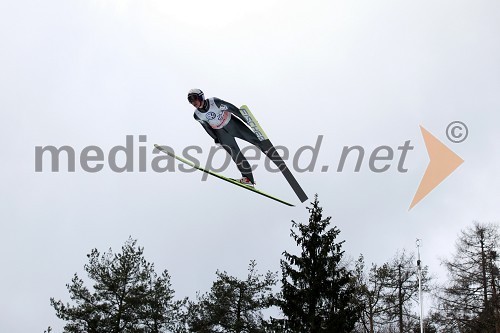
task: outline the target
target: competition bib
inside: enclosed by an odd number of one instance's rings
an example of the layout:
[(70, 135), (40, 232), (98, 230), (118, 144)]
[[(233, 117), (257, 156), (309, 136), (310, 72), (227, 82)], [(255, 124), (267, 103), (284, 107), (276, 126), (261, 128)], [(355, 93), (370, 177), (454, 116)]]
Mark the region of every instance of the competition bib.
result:
[(209, 109), (207, 112), (203, 113), (196, 109), (195, 112), (199, 119), (206, 122), (214, 129), (220, 129), (224, 127), (228, 123), (231, 118), (231, 114), (228, 110), (227, 106), (223, 104), (218, 108), (216, 104), (212, 97), (208, 99), (209, 105)]

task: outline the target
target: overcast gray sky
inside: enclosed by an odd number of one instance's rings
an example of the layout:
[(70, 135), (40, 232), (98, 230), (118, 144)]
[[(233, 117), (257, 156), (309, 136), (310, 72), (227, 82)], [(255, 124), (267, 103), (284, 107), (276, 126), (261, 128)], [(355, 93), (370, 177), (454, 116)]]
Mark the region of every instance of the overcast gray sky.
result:
[[(278, 271), (282, 251), (296, 249), (289, 236), (290, 220), (306, 222), (309, 215), (281, 175), (265, 171), (262, 160), (255, 174), (259, 188), (298, 205), (290, 208), (213, 178), (201, 183), (201, 173), (158, 173), (151, 170), (139, 172), (137, 158), (134, 173), (113, 173), (107, 164), (99, 173), (85, 173), (77, 163), (75, 172), (35, 172), (35, 146), (72, 146), (78, 154), (86, 146), (97, 145), (107, 154), (113, 146), (125, 144), (125, 135), (134, 135), (136, 158), (140, 145), (148, 147), (149, 164), (153, 143), (167, 144), (179, 151), (190, 145), (199, 145), (205, 151), (198, 157), (204, 161), (213, 142), (192, 117), (192, 109), (185, 98), (188, 90), (195, 87), (237, 105), (248, 104), (275, 145), (286, 145), (293, 154), (302, 145), (314, 145), (319, 134), (324, 136), (315, 171), (294, 174), (311, 199), (317, 192), (325, 213), (340, 228), (346, 254), (354, 258), (362, 253), (368, 262), (383, 263), (401, 249), (415, 250), (415, 238), (422, 238), (421, 256), (432, 272), (443, 274), (438, 259), (450, 255), (458, 232), (475, 221), (498, 223), (500, 219), (499, 93), (500, 89), (500, 3), (496, 1), (307, 1), (155, 1), (151, 0), (5, 1), (0, 2), (0, 135), (2, 140), (0, 241), (0, 296), (0, 332), (41, 332), (49, 325), (59, 330), (62, 326), (49, 304), (49, 297), (69, 300), (65, 285), (76, 271), (82, 276), (87, 253), (93, 248), (118, 250), (129, 236), (136, 238), (158, 270), (169, 269), (177, 297), (194, 296), (197, 291), (208, 291), (218, 268), (243, 277), (250, 259), (256, 259), (260, 271)], [(423, 126), (466, 161), (411, 212), (408, 208), (429, 160), (419, 126)], [(368, 154), (381, 144), (395, 149), (409, 139), (414, 147), (405, 160), (408, 173), (398, 173), (396, 157), (387, 173), (372, 173), (366, 157), (359, 173), (352, 172), (354, 162), (347, 163), (344, 172), (335, 172), (343, 146), (362, 145)], [(469, 138), (459, 145), (449, 142), (444, 131), (448, 124), (458, 119), (469, 127)], [(232, 165), (224, 174), (237, 177), (237, 169)], [(147, 135), (147, 143), (138, 143), (139, 135)], [(322, 165), (330, 165), (328, 172), (321, 172)], [(307, 153), (301, 163), (307, 164)]]

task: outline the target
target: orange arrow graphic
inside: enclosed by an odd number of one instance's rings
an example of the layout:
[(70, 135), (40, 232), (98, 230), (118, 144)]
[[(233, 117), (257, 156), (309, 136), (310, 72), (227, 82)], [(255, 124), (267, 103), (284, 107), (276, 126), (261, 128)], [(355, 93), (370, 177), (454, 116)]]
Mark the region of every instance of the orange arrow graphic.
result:
[(409, 209), (410, 210), (434, 189), (460, 165), (465, 161), (457, 155), (429, 132), (421, 126), (420, 126), (430, 160), (429, 164), (421, 181)]

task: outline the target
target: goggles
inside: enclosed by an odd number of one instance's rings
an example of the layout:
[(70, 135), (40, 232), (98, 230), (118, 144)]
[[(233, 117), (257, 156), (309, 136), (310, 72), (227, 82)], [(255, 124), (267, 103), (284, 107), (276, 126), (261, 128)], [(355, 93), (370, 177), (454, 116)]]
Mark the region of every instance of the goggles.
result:
[(195, 101), (200, 99), (200, 96), (195, 94), (191, 94), (189, 95), (188, 96), (188, 100), (191, 104), (192, 103)]

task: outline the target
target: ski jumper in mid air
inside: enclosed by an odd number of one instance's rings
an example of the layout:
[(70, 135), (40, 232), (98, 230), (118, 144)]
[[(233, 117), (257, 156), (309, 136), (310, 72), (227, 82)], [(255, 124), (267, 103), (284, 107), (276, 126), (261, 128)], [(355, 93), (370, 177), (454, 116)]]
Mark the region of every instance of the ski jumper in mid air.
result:
[(188, 93), (188, 101), (196, 108), (194, 112), (194, 118), (203, 126), (206, 131), (214, 140), (216, 144), (220, 144), (232, 158), (242, 175), (242, 177), (239, 182), (253, 187), (255, 183), (250, 164), (241, 152), (235, 138), (239, 138), (256, 146), (267, 155), (267, 151), (265, 151), (261, 141), (251, 129), (243, 123), (242, 119), (245, 119), (238, 108), (232, 104), (224, 101), (215, 97), (205, 99), (204, 94), (200, 89), (191, 89)]

